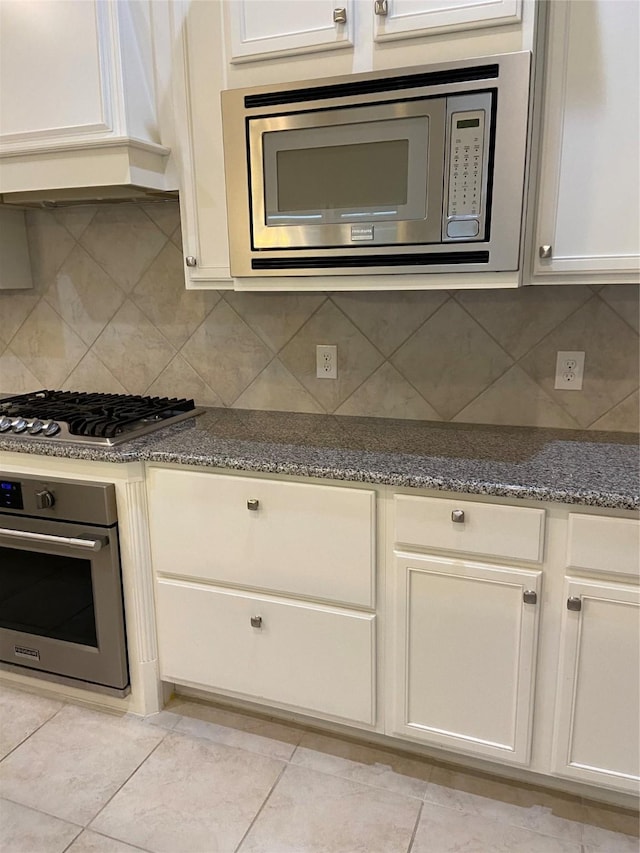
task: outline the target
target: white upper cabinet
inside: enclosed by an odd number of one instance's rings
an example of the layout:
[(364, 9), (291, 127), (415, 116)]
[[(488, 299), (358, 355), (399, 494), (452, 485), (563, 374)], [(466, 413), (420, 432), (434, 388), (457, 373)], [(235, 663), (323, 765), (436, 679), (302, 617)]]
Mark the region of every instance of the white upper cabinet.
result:
[(534, 283), (569, 282), (637, 283), (640, 267), (640, 83), (636, 66), (638, 32), (640, 28), (640, 4), (633, 2), (611, 2), (607, 0), (583, 0), (579, 2), (555, 1), (549, 4), (548, 38), (537, 212), (532, 236), (530, 265)]
[(180, 177), (180, 212), (186, 284), (187, 289), (209, 288), (228, 289), (233, 287), (233, 280), (230, 276), (220, 96), (221, 91), (227, 88), (222, 23), (222, 4), (218, 2), (179, 2), (171, 3), (171, 36), (173, 45), (172, 76), (175, 141), (175, 159)]
[(162, 145), (157, 119), (152, 10), (149, 1), (109, 0), (4, 0), (0, 5), (0, 189), (4, 193), (130, 184), (158, 190), (172, 189), (166, 175), (168, 149)]
[(228, 6), (231, 34), (231, 49), (230, 58), (233, 63), (288, 54), (333, 49), (353, 46), (352, 34), (353, 28), (353, 0), (346, 0), (342, 4), (329, 0), (308, 0), (296, 3), (289, 0), (237, 0)]
[[(231, 67), (230, 86), (237, 87), (422, 64), (531, 49), (535, 4), (532, 0), (375, 0), (308, 0), (293, 3), (286, 0), (227, 0), (223, 3), (226, 26), (227, 54)], [(455, 33), (456, 37), (447, 38), (447, 33)]]
[(373, 3), (375, 19), (375, 40), (380, 41), (435, 34), (439, 33), (507, 24), (518, 24), (521, 19), (521, 0), (460, 0), (456, 3), (449, 0), (378, 0)]

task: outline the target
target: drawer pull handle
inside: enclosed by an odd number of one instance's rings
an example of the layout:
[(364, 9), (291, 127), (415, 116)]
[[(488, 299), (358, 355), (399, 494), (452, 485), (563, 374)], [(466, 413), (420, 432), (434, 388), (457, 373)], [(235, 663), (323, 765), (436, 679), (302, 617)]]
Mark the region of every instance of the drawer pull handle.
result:
[(254, 616), (250, 618), (251, 627), (261, 629), (262, 627), (262, 617), (260, 616)]
[(567, 599), (567, 610), (579, 612), (582, 608), (582, 602), (581, 597), (577, 596), (572, 596)]
[(251, 499), (247, 500), (247, 509), (251, 511), (258, 511), (259, 507), (259, 500), (255, 499)]
[(343, 24), (347, 22), (347, 17), (346, 8), (341, 7), (333, 9), (333, 22), (337, 24)]
[(451, 518), (452, 522), (457, 523), (465, 523), (465, 511), (457, 509), (459, 510), (454, 510), (451, 514)]
[(537, 604), (537, 592), (533, 590), (525, 590), (523, 593), (523, 599), (524, 603), (531, 604)]

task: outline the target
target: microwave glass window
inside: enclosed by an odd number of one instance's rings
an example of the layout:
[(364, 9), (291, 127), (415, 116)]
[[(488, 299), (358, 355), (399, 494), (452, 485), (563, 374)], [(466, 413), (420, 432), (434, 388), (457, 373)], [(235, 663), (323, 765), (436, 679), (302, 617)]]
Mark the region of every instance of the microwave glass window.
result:
[(409, 143), (407, 138), (366, 143), (277, 151), (277, 177), (278, 211), (286, 213), (314, 210), (341, 210), (396, 213), (398, 205), (405, 205), (407, 201)]
[(264, 177), (264, 210), (260, 225), (272, 226), (341, 224), (349, 225), (369, 220), (376, 222), (425, 218), (429, 153), (429, 115), (418, 115), (373, 122), (355, 122), (325, 125), (266, 132), (262, 134), (262, 166)]
[(7, 629), (93, 647), (98, 647), (94, 607), (91, 562), (85, 559), (0, 547), (0, 626)]

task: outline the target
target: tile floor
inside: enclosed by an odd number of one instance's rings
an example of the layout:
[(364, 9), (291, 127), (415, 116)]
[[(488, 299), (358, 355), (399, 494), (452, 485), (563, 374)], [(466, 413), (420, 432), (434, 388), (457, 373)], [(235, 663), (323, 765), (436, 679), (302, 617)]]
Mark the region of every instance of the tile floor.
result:
[(148, 719), (112, 715), (3, 687), (0, 696), (0, 850), (4, 853), (132, 853), (142, 850), (159, 853), (410, 853), (637, 853), (637, 815), (569, 797), (510, 784), (386, 750), (371, 748), (295, 726), (176, 697), (164, 712)]

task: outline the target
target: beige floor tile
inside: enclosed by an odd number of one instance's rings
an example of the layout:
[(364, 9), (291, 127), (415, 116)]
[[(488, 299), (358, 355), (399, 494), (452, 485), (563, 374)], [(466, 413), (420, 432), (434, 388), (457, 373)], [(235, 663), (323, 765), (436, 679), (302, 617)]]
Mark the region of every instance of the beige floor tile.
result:
[(556, 795), (522, 785), (512, 784), (478, 774), (469, 774), (440, 767), (435, 767), (425, 795), (427, 802), (492, 819), (547, 835), (578, 843), (582, 840), (582, 822), (584, 810), (578, 799), (560, 794)]
[(268, 801), (239, 849), (240, 853), (403, 853), (407, 851), (420, 809), (418, 800), (303, 768), (289, 765)]
[(62, 702), (47, 698), (3, 687), (0, 693), (0, 758), (5, 756), (62, 708)]
[(81, 830), (80, 827), (7, 800), (0, 800), (0, 853), (62, 853)]
[(428, 762), (409, 758), (390, 751), (377, 749), (314, 733), (309, 733), (304, 735), (292, 759), (293, 764), (392, 791), (409, 796), (420, 797), (424, 795), (432, 768)]
[(600, 853), (638, 853), (640, 850), (640, 844), (638, 838), (633, 836), (605, 829), (601, 827), (584, 824), (583, 840), (585, 847)]
[(263, 718), (186, 700), (175, 699), (169, 707), (172, 714), (181, 715), (174, 730), (222, 743), (282, 760), (290, 759), (303, 733), (302, 729)]
[(91, 825), (91, 829), (158, 853), (232, 853), (251, 823), (282, 770), (283, 764), (272, 759), (201, 739), (170, 733), (162, 744), (118, 793)]
[(474, 814), (463, 813), (456, 810), (442, 807), (429, 803), (425, 803), (411, 853), (581, 853), (581, 845), (573, 842), (539, 834), (523, 828), (514, 826)]
[(138, 853), (143, 848), (135, 847), (89, 830), (84, 830), (68, 849), (68, 853)]
[(58, 714), (3, 760), (0, 766), (0, 793), (25, 805), (33, 806), (55, 816), (83, 825), (89, 822), (164, 737), (166, 731), (126, 717), (119, 717), (72, 706), (65, 706)]

